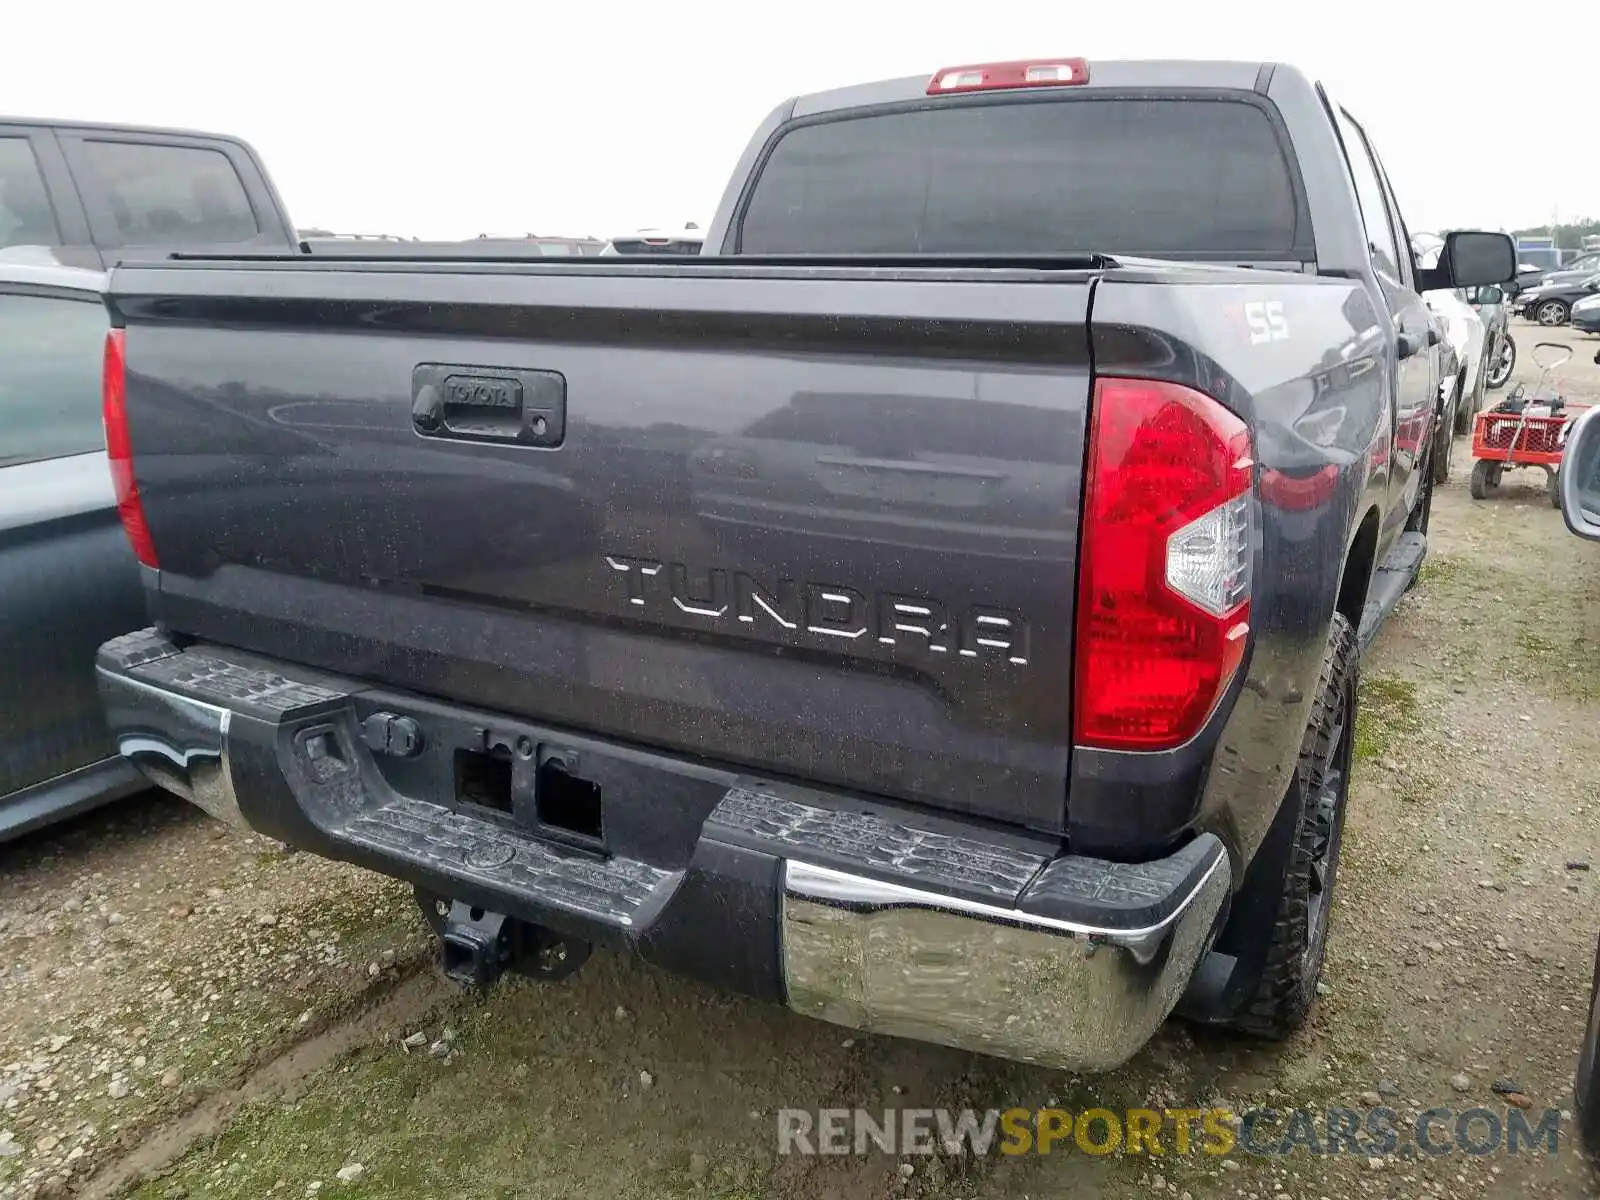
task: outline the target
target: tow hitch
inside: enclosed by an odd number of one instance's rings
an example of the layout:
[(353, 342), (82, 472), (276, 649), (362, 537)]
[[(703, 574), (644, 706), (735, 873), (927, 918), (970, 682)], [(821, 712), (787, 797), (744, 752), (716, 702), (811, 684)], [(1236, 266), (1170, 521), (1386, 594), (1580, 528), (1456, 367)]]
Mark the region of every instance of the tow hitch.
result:
[(495, 982), (511, 962), (513, 952), (512, 941), (513, 924), (503, 914), (491, 913), (454, 901), (451, 907), (441, 934), (442, 968), (448, 978), (462, 985), (484, 987)]
[(468, 987), (488, 987), (507, 970), (549, 982), (559, 981), (575, 972), (588, 959), (593, 945), (551, 930), (479, 908), (418, 891), (418, 901), (440, 938), (442, 971), (450, 980)]

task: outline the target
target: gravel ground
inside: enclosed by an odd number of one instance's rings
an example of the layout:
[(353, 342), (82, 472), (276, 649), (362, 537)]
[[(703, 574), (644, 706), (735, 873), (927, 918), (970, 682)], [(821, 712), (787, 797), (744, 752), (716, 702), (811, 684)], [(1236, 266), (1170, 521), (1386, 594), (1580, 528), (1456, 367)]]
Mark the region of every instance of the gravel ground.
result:
[[(1600, 869), (1600, 549), (1571, 537), (1545, 499), (1541, 475), (1514, 473), (1492, 500), (1469, 500), (1465, 440), (1436, 502), (1429, 564), (1365, 663), (1358, 764), (1323, 996), (1307, 1028), (1285, 1045), (1263, 1046), (1171, 1024), (1135, 1062), (1107, 1077), (1084, 1080), (894, 1039), (859, 1037), (603, 954), (561, 986), (508, 982), (484, 996), (461, 996), (432, 975), (420, 920), (400, 885), (227, 832), (178, 802), (152, 795), (0, 852), (0, 1196), (507, 1196), (1136, 1197), (1542, 1197), (1600, 1194), (1575, 1152), (1407, 1157), (1091, 1157), (1076, 1151), (1008, 1158), (779, 1157), (773, 1116), (778, 1107), (1030, 1107), (1391, 1105), (1405, 1117), (1434, 1105), (1506, 1107), (1491, 1086), (1513, 1082), (1535, 1107), (1568, 1108), (1600, 918), (1596, 874)], [(1522, 378), (1531, 378), (1534, 340), (1570, 341), (1580, 350), (1558, 378), (1572, 398), (1600, 402), (1599, 340), (1518, 325)]]

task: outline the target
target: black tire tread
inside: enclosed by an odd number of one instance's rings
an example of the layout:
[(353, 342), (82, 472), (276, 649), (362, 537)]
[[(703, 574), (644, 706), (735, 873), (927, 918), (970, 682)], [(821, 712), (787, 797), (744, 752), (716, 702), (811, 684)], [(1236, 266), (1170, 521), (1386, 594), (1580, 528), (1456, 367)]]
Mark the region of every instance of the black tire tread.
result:
[[(1330, 739), (1341, 692), (1358, 681), (1359, 655), (1356, 630), (1342, 614), (1334, 615), (1329, 641), (1295, 771), (1290, 802), (1301, 804), (1301, 816), (1263, 971), (1252, 994), (1230, 1023), (1239, 1031), (1267, 1039), (1281, 1039), (1299, 1028), (1310, 1013), (1322, 967), (1321, 957), (1309, 965), (1302, 963), (1308, 939), (1307, 914), (1310, 901), (1311, 867), (1317, 833), (1313, 808), (1318, 772), (1332, 750)], [(1345, 720), (1355, 722), (1354, 702)]]

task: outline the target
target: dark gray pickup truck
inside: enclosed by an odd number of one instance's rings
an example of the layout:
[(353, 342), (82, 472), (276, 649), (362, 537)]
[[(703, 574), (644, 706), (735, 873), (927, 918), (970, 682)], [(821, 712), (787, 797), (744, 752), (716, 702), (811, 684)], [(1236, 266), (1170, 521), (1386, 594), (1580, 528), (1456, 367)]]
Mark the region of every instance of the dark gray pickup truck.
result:
[(1420, 278), (1382, 167), (1358, 126), (1300, 73), (1282, 65), (1045, 61), (968, 67), (794, 100), (775, 111), (753, 140), (698, 258), (535, 263), (197, 257), (118, 268), (110, 283), (105, 407), (123, 506), (157, 625), (101, 648), (101, 690), (120, 750), (151, 777), (224, 820), (413, 882), (454, 978), (486, 983), (508, 967), (557, 978), (599, 944), (849, 1025), (1075, 1069), (1110, 1068), (1135, 1052), (1171, 1012), (1272, 1036), (1304, 1020), (1321, 966), (1351, 756), (1359, 649), (1414, 577), (1426, 545), (1438, 351), (1420, 289), (1498, 283), (1513, 274), (1512, 242), (1498, 234), (1454, 233), (1437, 269)]

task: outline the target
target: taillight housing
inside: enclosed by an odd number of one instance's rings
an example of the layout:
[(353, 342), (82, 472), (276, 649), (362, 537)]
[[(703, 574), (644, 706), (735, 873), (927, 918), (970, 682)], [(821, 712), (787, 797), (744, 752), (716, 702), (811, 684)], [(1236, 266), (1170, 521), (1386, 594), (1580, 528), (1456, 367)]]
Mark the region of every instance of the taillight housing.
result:
[(137, 560), (148, 567), (157, 568), (159, 564), (134, 474), (126, 401), (125, 330), (112, 328), (106, 336), (103, 370), (102, 411), (106, 446), (120, 518)]
[(1243, 660), (1249, 628), (1252, 580), (1254, 507), (1251, 493), (1254, 465), (1249, 431), (1240, 419), (1210, 397), (1172, 382), (1103, 377), (1096, 383), (1091, 410), (1076, 619), (1074, 737), (1078, 746), (1148, 752), (1179, 746), (1199, 732)]

